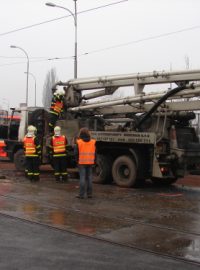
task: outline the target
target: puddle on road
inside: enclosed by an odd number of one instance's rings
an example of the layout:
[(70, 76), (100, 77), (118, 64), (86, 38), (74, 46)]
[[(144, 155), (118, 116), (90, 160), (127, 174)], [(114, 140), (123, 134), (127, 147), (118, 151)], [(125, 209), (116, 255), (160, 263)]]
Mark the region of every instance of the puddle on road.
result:
[(193, 258), (193, 260), (198, 261), (199, 257), (200, 237), (195, 236), (191, 235), (182, 234), (177, 232), (168, 231), (161, 229), (140, 225), (132, 226), (113, 231), (109, 233), (99, 235), (100, 238), (118, 243), (121, 243), (130, 246), (148, 250), (174, 256), (188, 258)]
[[(45, 181), (34, 184), (23, 182), (22, 186), (15, 182), (5, 180), (4, 182), (0, 182), (0, 212), (24, 219), (45, 224), (73, 232), (86, 235), (93, 236), (118, 243), (175, 256), (183, 257), (192, 260), (198, 261), (200, 252), (200, 203), (196, 196), (191, 201), (191, 197), (184, 194), (180, 196), (168, 196), (168, 194), (180, 194), (180, 190), (175, 193), (168, 189), (163, 194), (163, 189), (154, 191), (144, 191), (131, 189), (121, 189), (117, 187), (101, 186), (94, 186), (95, 193), (96, 197), (91, 200), (86, 199), (82, 200), (74, 199), (78, 189), (77, 181), (73, 181), (63, 185)], [(167, 230), (158, 226), (167, 226), (173, 228), (172, 230)], [(176, 229), (190, 232), (190, 234), (176, 231)], [(153, 226), (148, 226), (149, 222)]]
[(5, 198), (1, 200), (3, 202), (0, 206), (0, 212), (6, 214), (10, 215), (24, 219), (40, 223), (49, 225), (55, 227), (64, 229), (69, 231), (87, 235), (94, 235), (98, 232), (104, 233), (109, 231), (113, 229), (117, 229), (123, 226), (123, 222), (116, 223), (114, 220), (107, 218), (102, 219), (102, 217), (95, 216), (89, 215), (85, 213), (81, 213), (79, 209), (75, 210), (59, 209), (58, 208), (41, 206), (39, 203), (31, 202), (25, 202), (12, 200)]

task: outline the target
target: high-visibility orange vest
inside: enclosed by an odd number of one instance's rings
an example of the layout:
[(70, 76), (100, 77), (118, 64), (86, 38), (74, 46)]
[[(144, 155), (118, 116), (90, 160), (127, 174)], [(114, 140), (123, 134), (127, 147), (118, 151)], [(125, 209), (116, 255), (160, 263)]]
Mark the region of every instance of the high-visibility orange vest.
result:
[(4, 150), (4, 149), (6, 145), (4, 140), (0, 140), (0, 157), (7, 157), (7, 154)]
[(51, 110), (52, 110), (57, 113), (59, 114), (61, 111), (63, 107), (63, 102), (61, 101), (57, 101), (51, 106)]
[(36, 152), (36, 148), (35, 139), (34, 141), (35, 137), (25, 137), (24, 139), (24, 143), (25, 155), (28, 156), (37, 156)]
[(78, 139), (77, 141), (79, 153), (79, 159), (78, 163), (81, 165), (90, 165), (94, 164), (95, 158), (95, 153), (96, 149), (95, 144), (96, 144), (96, 140), (92, 139), (90, 141), (86, 142), (81, 139)]
[(52, 137), (53, 151), (56, 155), (63, 154), (63, 153), (66, 154), (66, 145), (67, 143), (66, 138), (63, 134), (62, 136), (54, 136)]

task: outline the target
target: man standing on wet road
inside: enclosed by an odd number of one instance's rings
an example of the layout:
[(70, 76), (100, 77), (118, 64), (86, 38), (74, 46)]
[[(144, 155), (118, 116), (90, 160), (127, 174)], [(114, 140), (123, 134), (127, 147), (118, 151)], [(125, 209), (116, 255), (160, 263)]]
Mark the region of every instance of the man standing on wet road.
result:
[(85, 192), (87, 192), (87, 196), (88, 198), (92, 198), (92, 168), (95, 163), (96, 155), (96, 140), (92, 139), (89, 130), (86, 128), (81, 128), (79, 134), (79, 138), (78, 138), (74, 147), (74, 153), (78, 164), (79, 170), (80, 180), (80, 184), (79, 195), (77, 195), (77, 198), (83, 199), (85, 194)]

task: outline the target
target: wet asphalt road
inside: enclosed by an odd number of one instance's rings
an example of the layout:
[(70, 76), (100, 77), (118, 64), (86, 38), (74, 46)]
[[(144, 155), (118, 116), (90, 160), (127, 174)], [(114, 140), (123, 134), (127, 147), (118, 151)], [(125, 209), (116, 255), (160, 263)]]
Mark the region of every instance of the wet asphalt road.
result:
[(0, 213), (0, 232), (1, 236), (0, 247), (1, 251), (0, 256), (0, 269), (5, 270), (64, 270), (68, 269), (77, 270), (86, 270), (90, 269), (101, 270), (125, 270), (131, 269), (142, 270), (146, 269), (155, 270), (183, 270), (198, 270), (199, 266), (170, 258), (153, 254), (136, 249), (132, 249), (97, 240), (97, 239), (80, 236), (64, 231), (57, 230), (53, 228), (5, 216)]
[(48, 170), (43, 172), (39, 183), (31, 183), (26, 180), (21, 173), (15, 172), (12, 166), (5, 163), (0, 165), (1, 173), (5, 178), (0, 180), (0, 213), (10, 216), (34, 222), (54, 227), (65, 231), (87, 236), (98, 239), (118, 244), (124, 247), (135, 248), (169, 256), (190, 262), (200, 262), (200, 177), (195, 176), (185, 179), (180, 180), (177, 184), (171, 187), (156, 187), (149, 183), (138, 189), (126, 189), (117, 187), (113, 185), (94, 185), (94, 198), (81, 200), (74, 198), (78, 191), (78, 183), (77, 179), (70, 179), (68, 183), (63, 184), (54, 182), (52, 175)]

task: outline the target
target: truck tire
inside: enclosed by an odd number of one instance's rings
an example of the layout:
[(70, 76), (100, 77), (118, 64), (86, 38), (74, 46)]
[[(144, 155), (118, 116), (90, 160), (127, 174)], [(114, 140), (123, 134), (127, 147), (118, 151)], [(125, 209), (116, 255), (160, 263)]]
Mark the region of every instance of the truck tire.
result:
[(137, 184), (136, 183), (137, 170), (136, 165), (133, 159), (129, 156), (123, 155), (124, 156), (119, 156), (114, 162), (112, 168), (112, 174), (114, 182), (119, 186), (124, 187), (132, 187)]
[(93, 181), (94, 183), (105, 184), (111, 182), (112, 182), (112, 174), (111, 170), (112, 166), (112, 161), (111, 157), (103, 155), (97, 155), (97, 160), (95, 165), (93, 169)]
[(24, 171), (25, 169), (25, 157), (23, 149), (19, 149), (14, 155), (14, 162), (16, 169), (20, 171)]

